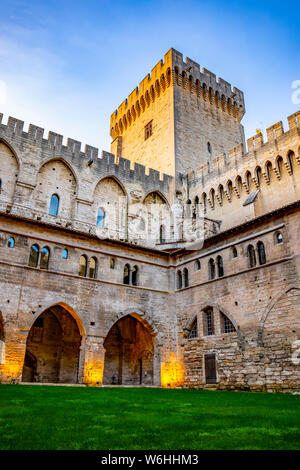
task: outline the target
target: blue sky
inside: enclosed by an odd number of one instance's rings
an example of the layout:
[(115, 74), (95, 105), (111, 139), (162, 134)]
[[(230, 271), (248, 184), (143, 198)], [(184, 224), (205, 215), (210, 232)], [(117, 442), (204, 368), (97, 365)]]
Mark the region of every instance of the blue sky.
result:
[(300, 4), (295, 1), (209, 1), (194, 0), (176, 1), (117, 1), (69, 1), (31, 0), (30, 2), (10, 0), (1, 3), (0, 32), (0, 111), (5, 114), (4, 122), (9, 115), (25, 120), (25, 129), (30, 122), (44, 127), (46, 131), (52, 130), (105, 150), (110, 150), (109, 123), (110, 115), (172, 46), (200, 64), (244, 91), (246, 103), (246, 114), (243, 121), (247, 138), (254, 135), (256, 128), (265, 128), (282, 119), (286, 126), (286, 117), (299, 109), (300, 105), (292, 102), (292, 82), (300, 79), (300, 32), (299, 28)]

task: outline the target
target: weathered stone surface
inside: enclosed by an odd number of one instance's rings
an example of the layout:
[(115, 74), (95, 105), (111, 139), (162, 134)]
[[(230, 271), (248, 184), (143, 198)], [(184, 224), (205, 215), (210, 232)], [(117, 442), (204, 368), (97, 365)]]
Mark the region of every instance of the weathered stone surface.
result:
[[(299, 354), (300, 342), (300, 243), (299, 239), (300, 161), (300, 111), (289, 117), (289, 130), (285, 132), (280, 122), (268, 129), (268, 141), (264, 143), (260, 134), (248, 140), (248, 154), (245, 150), (241, 119), (244, 113), (243, 94), (198, 65), (189, 59), (184, 62), (177, 51), (171, 50), (140, 85), (112, 118), (112, 133), (116, 155), (105, 152), (98, 159), (98, 150), (87, 145), (83, 153), (80, 143), (70, 138), (64, 146), (62, 136), (51, 132), (46, 140), (40, 127), (30, 125), (27, 133), (23, 129), (23, 122), (10, 117), (7, 124), (0, 123), (0, 381), (29, 380), (88, 383), (93, 385), (112, 382), (134, 383), (230, 390), (298, 391), (300, 384)], [(136, 206), (137, 201), (146, 209), (154, 202), (164, 214), (176, 200), (189, 200), (195, 208), (197, 197), (207, 217), (206, 222), (210, 231), (201, 249), (187, 250), (184, 241), (185, 232), (181, 233), (181, 245), (157, 244), (158, 232), (146, 244), (137, 232), (137, 224), (147, 225)], [(105, 207), (105, 221), (101, 237), (96, 226), (98, 209)], [(52, 194), (59, 196), (59, 210), (57, 215), (48, 214)], [(36, 266), (28, 262), (32, 245), (37, 245), (39, 259)], [(180, 228), (173, 223), (166, 227), (166, 238), (171, 238)], [(144, 127), (151, 119), (153, 135), (144, 140)], [(252, 204), (242, 206), (249, 194), (260, 189)], [(46, 247), (50, 252), (48, 267), (43, 266), (42, 254)], [(85, 275), (79, 275), (79, 267), (84, 255), (87, 263)], [(120, 132), (120, 117), (127, 118), (127, 128)], [(249, 245), (255, 250), (255, 263), (250, 264)], [(259, 257), (259, 242), (264, 244), (265, 259)], [(129, 266), (129, 284), (124, 283), (124, 269)], [(179, 271), (185, 284), (177, 286)], [(211, 316), (211, 335), (208, 326), (208, 311)], [(213, 225), (221, 221), (220, 229), (214, 231)], [(208, 155), (207, 142), (211, 144), (212, 154)], [(111, 208), (115, 206), (119, 208), (117, 217)], [(144, 109), (137, 112), (137, 100)]]

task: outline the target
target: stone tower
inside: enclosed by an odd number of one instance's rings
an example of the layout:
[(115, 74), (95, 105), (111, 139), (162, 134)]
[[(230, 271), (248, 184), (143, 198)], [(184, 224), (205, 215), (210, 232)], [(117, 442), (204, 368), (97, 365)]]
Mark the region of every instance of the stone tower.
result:
[(201, 73), (199, 64), (188, 58), (184, 61), (182, 54), (171, 48), (165, 56), (142, 81), (139, 85), (111, 116), (110, 133), (113, 139), (111, 150), (116, 156), (125, 158), (173, 176), (178, 172), (183, 174), (213, 160), (217, 156), (238, 145), (244, 146), (244, 129), (240, 122), (245, 112), (243, 92), (234, 87), (222, 79), (216, 79), (216, 75), (203, 68)]

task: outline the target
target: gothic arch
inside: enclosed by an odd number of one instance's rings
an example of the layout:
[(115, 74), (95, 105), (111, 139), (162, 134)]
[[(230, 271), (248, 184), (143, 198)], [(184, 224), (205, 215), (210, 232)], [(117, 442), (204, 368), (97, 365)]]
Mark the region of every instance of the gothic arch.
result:
[(108, 327), (105, 330), (104, 335), (107, 336), (107, 335), (115, 323), (116, 323), (123, 318), (127, 316), (131, 316), (135, 318), (139, 321), (148, 329), (150, 334), (154, 336), (158, 334), (158, 330), (154, 323), (153, 323), (152, 319), (150, 319), (146, 312), (144, 312), (139, 309), (130, 308), (128, 309), (127, 309), (123, 312), (121, 312), (114, 316), (112, 320), (108, 323)]
[(58, 158), (54, 158), (46, 161), (41, 165), (36, 175), (36, 184), (32, 194), (32, 199), (34, 210), (40, 211), (49, 214), (50, 203), (52, 194), (56, 194), (60, 200), (59, 210), (57, 215), (59, 218), (72, 219), (75, 209), (75, 205), (78, 188), (76, 175), (72, 167), (64, 159)]
[(267, 306), (260, 320), (260, 325), (263, 329), (265, 325), (269, 315), (270, 314), (272, 310), (278, 302), (280, 300), (287, 294), (292, 290), (294, 290), (299, 291), (299, 295), (300, 293), (300, 289), (298, 286), (294, 285), (289, 285), (291, 286), (286, 287), (276, 296), (275, 296)]
[(12, 203), (14, 196), (17, 180), (20, 170), (20, 162), (18, 157), (11, 145), (7, 143), (8, 142), (0, 138), (0, 174), (1, 186), (0, 201), (7, 203)]
[(86, 332), (85, 327), (80, 315), (69, 305), (66, 303), (62, 301), (58, 301), (46, 306), (40, 307), (36, 312), (30, 319), (29, 323), (26, 326), (27, 329), (30, 330), (37, 318), (47, 310), (55, 306), (60, 306), (62, 307), (73, 317), (77, 324), (80, 334), (84, 340), (86, 336)]
[(65, 165), (72, 174), (75, 180), (76, 186), (76, 195), (77, 195), (80, 178), (76, 170), (75, 169), (68, 161), (61, 157), (57, 157), (59, 158), (50, 158), (42, 161), (42, 162), (37, 172), (36, 177), (36, 182), (37, 184), (37, 180), (38, 174), (45, 165), (50, 164), (55, 162), (59, 162)]
[(119, 318), (115, 318), (113, 324), (107, 333), (103, 344), (105, 351), (103, 382), (105, 384), (116, 384), (147, 385), (152, 385), (157, 382), (157, 364), (155, 361), (157, 354), (155, 335), (153, 328), (144, 317), (143, 312), (136, 309), (129, 309)]
[(17, 162), (18, 168), (19, 169), (21, 165), (21, 161), (16, 151), (13, 146), (8, 140), (1, 138), (0, 139), (0, 144), (2, 143), (11, 151), (15, 158)]
[(148, 192), (144, 198), (143, 200), (143, 204), (145, 204), (146, 201), (149, 196), (153, 194), (157, 194), (163, 201), (166, 205), (167, 203), (168, 208), (170, 207), (169, 203), (167, 199), (164, 195), (163, 193), (162, 193), (158, 190), (153, 190), (149, 192)]
[(82, 349), (84, 330), (83, 324), (79, 316), (73, 309), (63, 302), (51, 305), (41, 312), (40, 312), (30, 321), (31, 325), (26, 340), (26, 348), (22, 376), (22, 381), (27, 382), (66, 383), (77, 383), (82, 381)]
[(220, 311), (218, 312), (225, 314), (234, 326), (236, 330), (237, 333), (240, 334), (240, 328), (238, 324), (231, 314), (229, 313), (227, 309), (224, 308), (217, 303), (208, 301), (208, 302), (202, 304), (197, 308), (198, 312), (189, 320), (184, 329), (185, 333), (185, 336), (187, 336), (195, 320), (199, 314), (200, 313), (209, 308), (211, 308), (215, 311)]
[(94, 199), (97, 186), (99, 185), (105, 180), (110, 179), (108, 180), (113, 180), (120, 188), (123, 192), (126, 197), (128, 196), (127, 191), (124, 185), (118, 178), (113, 175), (109, 174), (110, 175), (105, 176), (98, 180), (97, 181), (94, 185), (94, 186), (92, 190), (93, 198)]
[(90, 208), (90, 222), (93, 224), (97, 224), (97, 215), (100, 208), (103, 210), (103, 224), (98, 227), (110, 237), (110, 233), (114, 234), (118, 234), (120, 239), (125, 239), (126, 237), (127, 203), (128, 199), (126, 190), (122, 183), (114, 176), (105, 176), (98, 181), (93, 192), (93, 202)]

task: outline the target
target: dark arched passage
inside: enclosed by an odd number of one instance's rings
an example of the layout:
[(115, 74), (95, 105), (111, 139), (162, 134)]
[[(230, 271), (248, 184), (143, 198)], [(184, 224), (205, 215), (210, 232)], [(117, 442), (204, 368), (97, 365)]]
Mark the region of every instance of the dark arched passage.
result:
[(46, 310), (36, 319), (29, 332), (26, 345), (26, 350), (22, 378), (22, 382), (63, 383), (78, 383), (79, 358), (80, 354), (81, 336), (77, 322), (69, 312), (62, 305), (54, 305)]
[(115, 323), (110, 330), (104, 342), (105, 356), (103, 384), (106, 385), (110, 384), (145, 385), (153, 385), (153, 365), (154, 355), (153, 334), (150, 327), (148, 328), (146, 324), (135, 317), (131, 315), (127, 315)]

